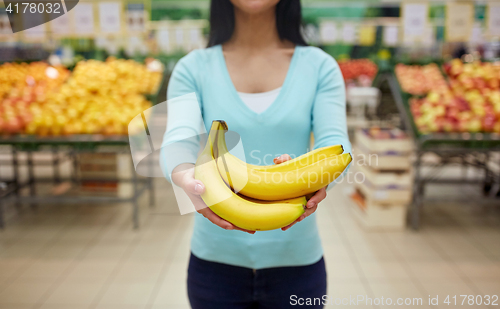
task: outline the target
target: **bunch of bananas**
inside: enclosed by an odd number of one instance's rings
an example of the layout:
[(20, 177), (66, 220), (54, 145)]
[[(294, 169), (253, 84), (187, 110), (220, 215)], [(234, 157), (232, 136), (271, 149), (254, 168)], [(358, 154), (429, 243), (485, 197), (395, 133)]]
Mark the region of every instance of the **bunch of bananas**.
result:
[(290, 224), (302, 215), (307, 201), (307, 196), (326, 186), (337, 178), (342, 173), (352, 160), (350, 153), (343, 153), (343, 149), (340, 145), (321, 148), (281, 164), (269, 166), (259, 166), (247, 164), (228, 152), (225, 140), (225, 133), (228, 129), (225, 121), (213, 121), (205, 148), (197, 160), (195, 170), (195, 178), (203, 182), (205, 186), (205, 191), (201, 196), (203, 200), (212, 211), (222, 218), (241, 228), (254, 231), (260, 231), (277, 229)]

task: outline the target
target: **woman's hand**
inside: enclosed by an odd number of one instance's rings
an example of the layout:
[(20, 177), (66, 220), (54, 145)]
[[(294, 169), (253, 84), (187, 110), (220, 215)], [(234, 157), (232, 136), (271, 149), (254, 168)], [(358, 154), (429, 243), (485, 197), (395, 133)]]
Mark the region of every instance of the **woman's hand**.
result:
[(194, 177), (194, 164), (181, 164), (174, 169), (172, 173), (172, 181), (184, 190), (194, 205), (197, 212), (203, 215), (203, 216), (214, 224), (226, 230), (238, 230), (252, 234), (256, 232), (239, 228), (215, 214), (205, 203), (200, 196), (205, 190), (205, 185)]
[[(283, 227), (282, 230), (285, 231), (290, 228), (297, 223), (300, 222), (307, 217), (316, 211), (319, 203), (326, 198), (326, 187), (316, 192), (307, 202), (305, 212), (295, 221), (287, 226)], [(292, 159), (287, 153), (278, 157), (273, 160), (275, 164), (279, 164)]]

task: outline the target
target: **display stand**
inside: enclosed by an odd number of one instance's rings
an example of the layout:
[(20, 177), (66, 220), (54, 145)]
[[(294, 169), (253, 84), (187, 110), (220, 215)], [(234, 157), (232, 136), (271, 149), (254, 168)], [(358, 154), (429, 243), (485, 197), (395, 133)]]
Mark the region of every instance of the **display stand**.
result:
[[(154, 191), (152, 178), (139, 178), (132, 167), (132, 179), (85, 179), (86, 181), (101, 182), (132, 182), (132, 193), (129, 197), (89, 195), (75, 195), (41, 196), (36, 193), (36, 183), (49, 183), (58, 184), (64, 182), (69, 182), (73, 184), (79, 184), (81, 179), (78, 173), (79, 165), (78, 155), (84, 153), (94, 153), (105, 146), (106, 152), (123, 153), (129, 153), (128, 136), (77, 135), (66, 137), (42, 137), (25, 135), (0, 138), (0, 145), (10, 145), (12, 154), (13, 178), (7, 182), (7, 188), (0, 191), (0, 228), (4, 227), (4, 205), (7, 197), (13, 196), (16, 204), (27, 203), (34, 208), (39, 203), (104, 203), (118, 203), (122, 202), (131, 203), (133, 208), (133, 228), (139, 228), (139, 198), (145, 193), (149, 193), (150, 206), (154, 206)], [(34, 171), (35, 164), (33, 157), (33, 152), (51, 150), (54, 155), (50, 162), (43, 162), (44, 165), (51, 165), (53, 170), (53, 176), (49, 178), (36, 178)], [(27, 167), (27, 180), (22, 182), (19, 177), (20, 171), (19, 152), (24, 152), (28, 155), (26, 161)], [(72, 165), (72, 174), (67, 180), (60, 177), (60, 164), (65, 160), (70, 160)], [(21, 189), (28, 188), (28, 195), (21, 195)], [(133, 164), (131, 159), (129, 164)]]
[[(500, 172), (492, 170), (488, 165), (491, 153), (500, 150), (500, 135), (492, 133), (441, 133), (421, 134), (416, 127), (409, 106), (409, 95), (402, 92), (395, 75), (391, 73), (385, 73), (377, 79), (377, 85), (387, 82), (401, 117), (402, 124), (410, 136), (412, 136), (415, 144), (415, 151), (413, 197), (410, 209), (410, 221), (413, 229), (418, 229), (420, 225), (420, 213), (423, 202), (424, 186), (429, 183), (466, 184), (482, 184), (485, 189), (498, 187), (500, 183)], [(462, 177), (462, 179), (452, 178), (437, 178), (435, 171), (450, 163), (454, 160), (459, 160), (464, 167), (474, 167), (483, 171), (483, 177), (473, 179)], [(432, 172), (424, 176), (421, 170), (423, 166), (422, 158), (425, 153), (432, 153), (440, 157), (440, 163), (431, 166)], [(497, 194), (492, 190), (490, 195)]]

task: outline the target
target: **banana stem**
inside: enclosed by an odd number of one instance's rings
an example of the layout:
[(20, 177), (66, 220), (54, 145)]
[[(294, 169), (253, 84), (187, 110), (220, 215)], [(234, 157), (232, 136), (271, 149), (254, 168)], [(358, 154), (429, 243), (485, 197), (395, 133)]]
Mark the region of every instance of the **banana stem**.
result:
[[(217, 121), (221, 124), (217, 132), (217, 138), (216, 136), (214, 151), (216, 151), (215, 157), (216, 159), (220, 157), (223, 163), (225, 172), (226, 171), (228, 171), (228, 167), (225, 158), (224, 153), (219, 153), (220, 147), (219, 148), (219, 143), (225, 146), (224, 142), (221, 141), (225, 140), (225, 133), (227, 130), (227, 126), (225, 122), (223, 121)], [(227, 173), (228, 183), (229, 183), (229, 187), (233, 193), (236, 193), (235, 189), (232, 188), (234, 188), (230, 173)], [(223, 151), (227, 152), (227, 148), (223, 147)]]

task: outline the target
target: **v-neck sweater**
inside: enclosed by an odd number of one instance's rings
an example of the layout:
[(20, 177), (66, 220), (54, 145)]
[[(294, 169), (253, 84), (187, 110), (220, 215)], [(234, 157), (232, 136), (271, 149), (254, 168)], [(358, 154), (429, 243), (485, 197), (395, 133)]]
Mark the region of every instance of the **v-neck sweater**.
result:
[[(193, 104), (178, 104), (172, 108), (169, 102), (167, 131), (162, 145), (168, 145), (199, 133), (199, 113), (193, 109), (199, 107), (204, 127), (208, 131), (213, 120), (224, 120), (231, 131), (237, 132), (240, 136), (246, 162), (258, 165), (271, 165), (275, 157), (282, 154), (290, 154), (293, 158), (309, 151), (311, 131), (314, 133), (314, 148), (342, 144), (346, 152), (352, 152), (347, 133), (345, 103), (345, 87), (343, 77), (336, 61), (328, 54), (316, 47), (296, 46), (283, 86), (276, 100), (263, 113), (255, 113), (241, 100), (228, 72), (221, 44), (209, 48), (192, 51), (177, 63), (169, 81), (167, 96), (169, 101), (183, 95), (195, 93), (199, 105), (193, 108)], [(200, 259), (255, 269), (286, 266), (310, 265), (320, 260), (323, 252), (316, 222), (316, 213), (286, 231), (278, 230), (258, 232), (253, 235), (237, 231), (228, 231), (216, 226), (199, 214), (196, 214), (191, 245), (192, 253)], [(182, 163), (195, 163), (201, 145), (192, 139), (184, 145), (182, 153), (163, 151), (161, 158), (164, 173), (168, 179), (173, 168)]]

